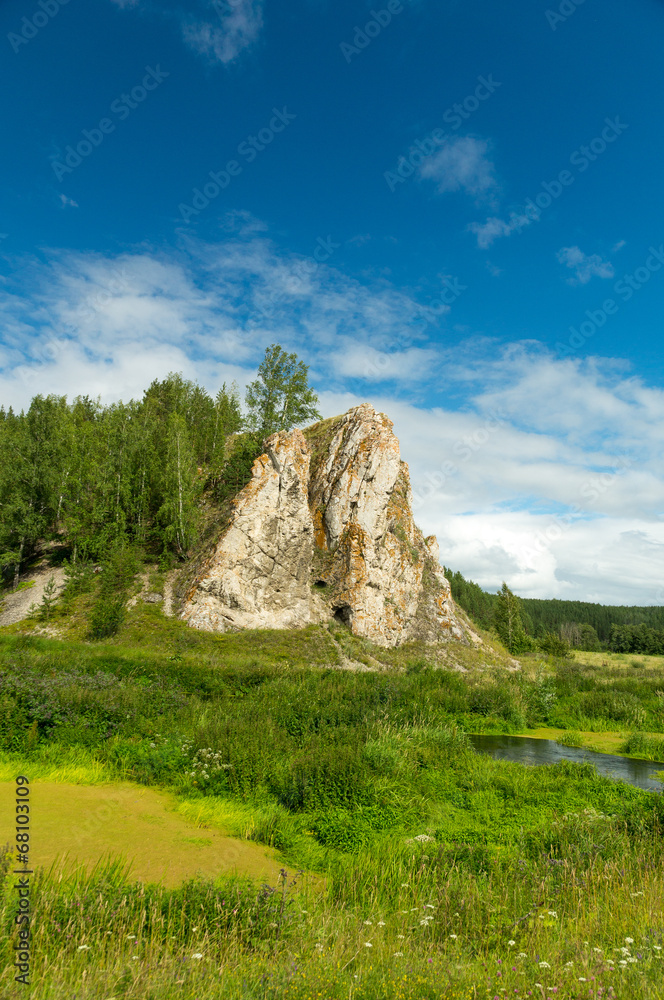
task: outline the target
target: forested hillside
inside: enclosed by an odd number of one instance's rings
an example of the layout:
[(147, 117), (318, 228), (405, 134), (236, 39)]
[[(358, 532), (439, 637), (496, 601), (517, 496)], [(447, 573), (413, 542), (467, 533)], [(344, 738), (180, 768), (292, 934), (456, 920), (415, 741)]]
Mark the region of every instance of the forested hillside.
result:
[[(537, 639), (553, 632), (572, 647), (591, 650), (607, 647), (617, 652), (640, 652), (658, 654), (664, 653), (664, 607), (608, 606), (587, 602), (552, 599), (519, 598), (522, 623), (528, 635)], [(498, 596), (485, 591), (477, 584), (464, 578), (462, 574), (445, 567), (445, 573), (450, 581), (454, 599), (481, 627), (489, 629), (494, 625)]]
[(258, 370), (258, 378), (247, 387), (243, 416), (237, 385), (222, 385), (214, 398), (204, 388), (176, 373), (152, 382), (141, 399), (104, 405), (86, 395), (68, 402), (64, 395), (36, 396), (20, 415), (0, 407), (0, 570), (5, 583), (17, 584), (19, 575), (39, 544), (56, 540), (67, 545), (71, 562), (107, 561), (113, 553), (128, 546), (153, 554), (185, 559), (196, 539), (203, 495), (219, 504), (243, 487), (265, 435), (318, 417), (316, 396), (308, 385), (308, 367), (277, 345), (270, 345)]

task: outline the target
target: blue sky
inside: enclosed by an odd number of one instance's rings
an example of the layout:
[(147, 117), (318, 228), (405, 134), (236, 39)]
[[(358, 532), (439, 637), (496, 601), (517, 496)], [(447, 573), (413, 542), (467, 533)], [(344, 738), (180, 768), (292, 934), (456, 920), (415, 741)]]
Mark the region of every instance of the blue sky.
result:
[(443, 561), (493, 590), (505, 579), (520, 594), (622, 603), (663, 603), (664, 497), (661, 460), (664, 399), (661, 324), (664, 278), (661, 171), (664, 94), (660, 85), (664, 6), (659, 0), (542, 3), (514, 0), (508, 9), (485, 0), (370, 3), (318, 0), (93, 0), (6, 0), (0, 13), (2, 105), (0, 117), (5, 153), (0, 205), (1, 401), (21, 408), (38, 392), (100, 395), (105, 401), (139, 395), (152, 379), (177, 369), (215, 390), (223, 380), (250, 381), (266, 345), (276, 340), (306, 359), (326, 416), (367, 399), (392, 418), (411, 472), (418, 521), (439, 537)]

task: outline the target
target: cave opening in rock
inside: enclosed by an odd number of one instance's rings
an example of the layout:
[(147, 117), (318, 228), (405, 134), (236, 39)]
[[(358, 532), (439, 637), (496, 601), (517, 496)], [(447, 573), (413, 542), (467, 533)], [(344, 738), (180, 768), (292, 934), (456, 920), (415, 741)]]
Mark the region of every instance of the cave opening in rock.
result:
[(317, 579), (314, 584), (314, 587), (318, 589), (325, 589), (328, 585), (327, 581), (326, 581), (322, 579)]
[(349, 605), (343, 605), (334, 609), (334, 620), (340, 622), (347, 627), (350, 628), (352, 621), (353, 612)]

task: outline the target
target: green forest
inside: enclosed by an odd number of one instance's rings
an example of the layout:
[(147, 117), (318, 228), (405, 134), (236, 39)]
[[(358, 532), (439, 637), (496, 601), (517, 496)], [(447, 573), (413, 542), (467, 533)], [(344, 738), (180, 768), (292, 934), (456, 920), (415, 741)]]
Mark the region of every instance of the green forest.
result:
[[(605, 649), (616, 652), (658, 654), (664, 653), (664, 608), (656, 606), (607, 606), (588, 602), (553, 599), (518, 598), (518, 602), (521, 621), (526, 635), (537, 641), (553, 634), (572, 648), (594, 651)], [(451, 584), (453, 598), (481, 628), (490, 629), (495, 626), (497, 609), (500, 603), (500, 595), (487, 592), (474, 582), (465, 579), (461, 573), (445, 567), (444, 571)]]
[(68, 547), (70, 564), (109, 560), (117, 551), (130, 549), (159, 557), (166, 562), (185, 559), (195, 545), (200, 527), (202, 500), (221, 503), (244, 485), (266, 435), (318, 417), (316, 396), (308, 386), (308, 367), (276, 344), (267, 349), (256, 380), (247, 387), (243, 415), (237, 385), (223, 385), (213, 397), (206, 389), (176, 373), (152, 382), (141, 399), (104, 405), (86, 395), (68, 402), (64, 395), (35, 396), (26, 412), (0, 411), (0, 570), (5, 584), (17, 585), (20, 574), (39, 546), (54, 540)]

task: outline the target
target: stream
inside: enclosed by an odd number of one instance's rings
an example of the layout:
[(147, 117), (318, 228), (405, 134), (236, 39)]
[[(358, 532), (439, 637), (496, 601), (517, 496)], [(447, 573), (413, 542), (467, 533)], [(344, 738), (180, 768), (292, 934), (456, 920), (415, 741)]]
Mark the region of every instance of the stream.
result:
[(552, 740), (500, 735), (471, 735), (469, 738), (476, 751), (489, 754), (495, 758), (531, 765), (552, 764), (562, 760), (593, 764), (600, 774), (624, 781), (639, 788), (662, 793), (663, 783), (653, 776), (657, 771), (664, 771), (664, 763), (621, 757), (580, 748), (562, 746)]

